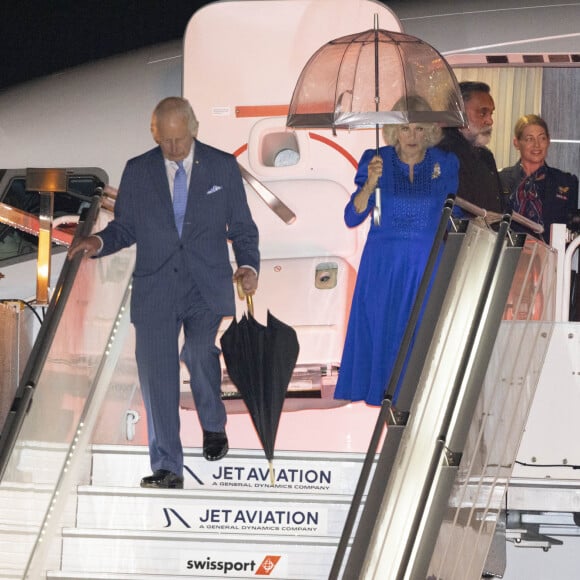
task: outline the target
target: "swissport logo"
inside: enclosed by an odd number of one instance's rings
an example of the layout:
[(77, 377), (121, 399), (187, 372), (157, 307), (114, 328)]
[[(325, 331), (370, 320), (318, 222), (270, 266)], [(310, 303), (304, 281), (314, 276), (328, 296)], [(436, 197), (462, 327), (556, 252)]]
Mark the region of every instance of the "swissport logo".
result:
[(281, 558), (281, 555), (266, 555), (258, 566), (261, 557), (256, 558), (255, 556), (241, 553), (229, 554), (228, 559), (224, 559), (224, 553), (213, 553), (198, 559), (187, 559), (186, 564), (187, 570), (192, 572), (197, 576), (210, 576), (215, 577), (216, 573), (224, 576), (233, 575), (237, 577), (272, 577)]
[(280, 556), (267, 555), (262, 562), (255, 575), (258, 576), (269, 576), (272, 572), (280, 559)]

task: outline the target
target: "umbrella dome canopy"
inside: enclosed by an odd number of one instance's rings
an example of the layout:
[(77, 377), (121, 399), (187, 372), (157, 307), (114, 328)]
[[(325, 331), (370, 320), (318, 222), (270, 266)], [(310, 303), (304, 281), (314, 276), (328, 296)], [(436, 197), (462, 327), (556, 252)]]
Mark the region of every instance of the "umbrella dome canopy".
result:
[[(375, 28), (333, 40), (321, 47), (309, 60), (303, 69), (296, 85), (289, 108), (287, 126), (295, 128), (371, 128), (379, 125), (434, 122), (444, 126), (465, 126), (463, 103), (457, 80), (450, 66), (437, 50), (418, 38), (408, 35)], [(406, 104), (406, 97), (421, 96), (433, 110), (425, 111), (414, 110)], [(392, 110), (397, 102), (397, 111)]]

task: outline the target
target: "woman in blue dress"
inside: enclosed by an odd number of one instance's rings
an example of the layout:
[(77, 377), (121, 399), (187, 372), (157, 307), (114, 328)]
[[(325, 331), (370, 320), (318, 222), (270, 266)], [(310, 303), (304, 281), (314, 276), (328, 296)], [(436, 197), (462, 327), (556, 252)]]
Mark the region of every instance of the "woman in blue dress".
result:
[[(334, 398), (355, 401), (365, 401), (371, 405), (381, 405), (433, 242), (446, 197), (457, 192), (459, 163), (454, 154), (445, 152), (432, 146), (441, 138), (440, 130), (435, 124), (411, 123), (407, 125), (392, 125), (383, 127), (383, 136), (390, 145), (375, 149), (365, 151), (360, 161), (355, 179), (357, 187), (345, 209), (345, 221), (348, 227), (357, 227), (371, 217), (370, 228), (362, 255), (352, 302), (346, 338)], [(380, 189), (381, 201), (381, 224), (376, 226), (372, 218), (377, 184)]]

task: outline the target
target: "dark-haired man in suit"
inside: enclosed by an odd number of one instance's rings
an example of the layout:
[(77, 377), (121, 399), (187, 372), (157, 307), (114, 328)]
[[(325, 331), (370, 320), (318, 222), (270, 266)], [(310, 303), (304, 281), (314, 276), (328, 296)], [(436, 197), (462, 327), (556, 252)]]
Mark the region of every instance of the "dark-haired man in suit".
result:
[(487, 146), (491, 138), (495, 106), (494, 101), (490, 93), (490, 88), (486, 83), (466, 81), (459, 84), (463, 100), (468, 123), (465, 127), (458, 128), (452, 127), (445, 128), (443, 139), (436, 145), (442, 150), (455, 153), (459, 160), (459, 185), (456, 195), (488, 211), (500, 213), (505, 210), (505, 201), (494, 156)]
[[(87, 257), (108, 255), (133, 244), (137, 249), (131, 301), (131, 318), (136, 334), (136, 358), (147, 417), (149, 452), (153, 474), (141, 480), (141, 487), (183, 488), (183, 452), (180, 437), (179, 399), (180, 395), (180, 357), (189, 369), (192, 393), (204, 435), (204, 455), (207, 460), (218, 460), (228, 452), (228, 440), (225, 432), (226, 414), (221, 395), (221, 371), (215, 339), (222, 317), (235, 314), (233, 281), (240, 282), (247, 295), (256, 292), (259, 266), (258, 231), (250, 213), (239, 168), (234, 156), (197, 141), (198, 122), (188, 100), (169, 96), (157, 105), (152, 115), (151, 130), (157, 147), (127, 162), (121, 181), (113, 219), (101, 232), (75, 242), (69, 251), (69, 258), (83, 251)], [(233, 276), (228, 251), (230, 240), (238, 267)], [(180, 354), (178, 343), (181, 328), (186, 339)]]

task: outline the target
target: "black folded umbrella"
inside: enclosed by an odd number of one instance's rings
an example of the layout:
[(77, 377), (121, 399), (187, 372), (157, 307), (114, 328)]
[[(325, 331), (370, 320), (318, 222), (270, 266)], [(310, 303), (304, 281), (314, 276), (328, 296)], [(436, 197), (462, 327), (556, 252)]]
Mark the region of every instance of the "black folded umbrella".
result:
[(273, 470), (272, 465), (276, 435), (287, 390), (299, 354), (299, 345), (295, 330), (275, 317), (268, 310), (266, 327), (256, 321), (253, 315), (253, 307), (250, 296), (248, 303), (248, 313), (243, 315), (239, 322), (235, 317), (221, 338), (221, 347), (229, 376), (237, 388), (247, 407), (269, 463), (271, 480), (273, 485)]

